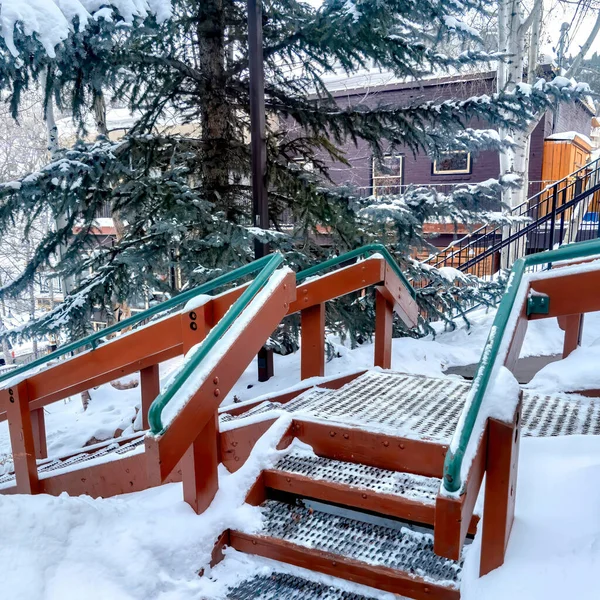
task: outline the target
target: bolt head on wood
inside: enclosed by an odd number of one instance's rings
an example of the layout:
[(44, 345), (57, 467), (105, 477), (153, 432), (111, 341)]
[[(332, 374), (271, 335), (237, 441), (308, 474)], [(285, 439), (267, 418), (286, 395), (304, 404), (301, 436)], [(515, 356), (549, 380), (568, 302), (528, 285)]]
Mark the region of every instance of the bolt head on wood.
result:
[(197, 315), (195, 311), (191, 311), (189, 314), (189, 318), (194, 321), (197, 319)]
[(218, 377), (214, 377), (213, 382), (216, 386), (219, 382), (219, 378)]
[(220, 395), (220, 391), (218, 388), (214, 390), (214, 396), (217, 397)]

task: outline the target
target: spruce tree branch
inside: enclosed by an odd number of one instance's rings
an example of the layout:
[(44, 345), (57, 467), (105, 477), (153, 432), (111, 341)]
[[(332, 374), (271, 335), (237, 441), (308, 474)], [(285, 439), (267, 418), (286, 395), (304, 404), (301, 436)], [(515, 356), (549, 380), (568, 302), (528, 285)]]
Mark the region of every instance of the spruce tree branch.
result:
[(178, 59), (153, 55), (148, 55), (137, 53), (132, 53), (127, 57), (133, 62), (148, 65), (159, 65), (171, 67), (194, 80), (200, 83), (206, 83), (206, 78), (201, 72)]

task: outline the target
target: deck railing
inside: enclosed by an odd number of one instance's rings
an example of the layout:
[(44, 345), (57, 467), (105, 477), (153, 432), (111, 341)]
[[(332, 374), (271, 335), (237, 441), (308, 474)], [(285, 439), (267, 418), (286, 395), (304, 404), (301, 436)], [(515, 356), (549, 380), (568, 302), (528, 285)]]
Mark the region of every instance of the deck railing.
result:
[(449, 492), (458, 492), (465, 483), (461, 478), (461, 469), (469, 443), (474, 435), (478, 435), (482, 432), (474, 432), (475, 424), (485, 398), (500, 352), (522, 280), (527, 269), (543, 265), (550, 265), (554, 262), (579, 259), (600, 255), (600, 238), (568, 245), (552, 250), (518, 259), (512, 268), (507, 289), (500, 304), (482, 353), (465, 406), (465, 415), (461, 426), (456, 430), (450, 448), (457, 448), (453, 451), (449, 450), (445, 458), (443, 486)]
[(516, 258), (529, 254), (553, 249), (555, 245), (598, 238), (600, 234), (598, 216), (600, 208), (600, 158), (545, 188), (526, 201), (511, 210), (510, 215), (520, 221), (504, 226), (491, 224), (480, 227), (438, 253), (427, 258), (423, 263), (437, 268), (449, 266), (480, 277), (494, 275), (502, 266), (509, 267)]
[(149, 308), (130, 317), (78, 340), (62, 346), (48, 355), (41, 357), (6, 374), (0, 374), (0, 382), (13, 378), (61, 357), (89, 346), (96, 348), (108, 336), (119, 332), (126, 328), (136, 325), (159, 314), (179, 306), (201, 295), (209, 293), (220, 287), (239, 280), (262, 269), (272, 257), (266, 256), (189, 290), (185, 291), (166, 301)]

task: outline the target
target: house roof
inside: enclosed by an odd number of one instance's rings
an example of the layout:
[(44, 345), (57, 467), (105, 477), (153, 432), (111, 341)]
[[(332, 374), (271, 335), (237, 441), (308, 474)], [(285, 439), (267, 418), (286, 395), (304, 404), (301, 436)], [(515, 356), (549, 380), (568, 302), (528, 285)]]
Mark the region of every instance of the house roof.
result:
[(348, 95), (358, 95), (364, 93), (366, 89), (371, 92), (390, 91), (405, 89), (430, 87), (451, 83), (490, 79), (495, 77), (495, 70), (445, 75), (438, 73), (426, 75), (419, 79), (398, 77), (392, 71), (382, 71), (378, 69), (371, 69), (358, 72), (350, 75), (344, 74), (337, 74), (323, 77), (324, 84), (333, 97), (338, 97)]

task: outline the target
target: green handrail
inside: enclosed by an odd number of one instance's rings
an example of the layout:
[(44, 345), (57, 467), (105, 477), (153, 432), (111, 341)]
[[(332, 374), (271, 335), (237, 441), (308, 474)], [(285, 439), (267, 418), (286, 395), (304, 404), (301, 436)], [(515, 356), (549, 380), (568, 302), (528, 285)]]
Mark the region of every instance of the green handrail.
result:
[(103, 338), (158, 314), (187, 302), (200, 295), (208, 293), (220, 287), (260, 270), (270, 259), (270, 255), (261, 258), (180, 294), (166, 301), (86, 337), (61, 347), (55, 351), (1, 376), (0, 382), (5, 381), (67, 354), (88, 345), (95, 349), (99, 341)]
[(319, 264), (297, 273), (296, 278), (297, 282), (301, 281), (331, 267), (337, 266), (342, 263), (352, 259), (374, 253), (380, 253), (410, 293), (414, 300), (416, 297), (416, 292), (401, 270), (392, 256), (385, 246), (381, 244), (373, 243), (332, 258)]
[(449, 492), (458, 492), (461, 488), (461, 469), (468, 444), (473, 434), (475, 423), (488, 387), (494, 366), (525, 271), (529, 267), (559, 261), (578, 259), (600, 254), (600, 238), (566, 245), (557, 249), (527, 256), (516, 260), (511, 270), (507, 289), (501, 301), (474, 377), (467, 400), (465, 417), (462, 428), (453, 434), (459, 437), (455, 453), (449, 450), (446, 455), (444, 466), (444, 488)]
[(278, 252), (267, 256), (267, 263), (257, 276), (232, 305), (224, 316), (211, 331), (195, 351), (165, 391), (156, 398), (149, 409), (148, 419), (152, 433), (156, 435), (164, 431), (162, 419), (162, 413), (164, 409), (187, 380), (230, 327), (252, 300), (257, 293), (261, 290), (275, 271), (283, 263), (283, 256)]

